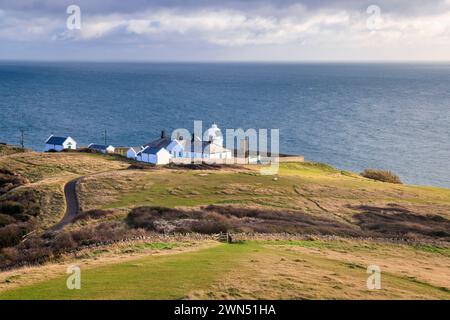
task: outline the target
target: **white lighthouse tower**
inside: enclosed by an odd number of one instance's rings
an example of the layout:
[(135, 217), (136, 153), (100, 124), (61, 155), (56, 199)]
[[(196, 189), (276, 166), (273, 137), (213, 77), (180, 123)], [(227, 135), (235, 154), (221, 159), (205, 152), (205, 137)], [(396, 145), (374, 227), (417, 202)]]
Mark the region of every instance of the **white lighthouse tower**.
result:
[(205, 135), (207, 139), (207, 140), (216, 145), (223, 147), (223, 136), (221, 131), (215, 123), (213, 123), (211, 127), (206, 131)]

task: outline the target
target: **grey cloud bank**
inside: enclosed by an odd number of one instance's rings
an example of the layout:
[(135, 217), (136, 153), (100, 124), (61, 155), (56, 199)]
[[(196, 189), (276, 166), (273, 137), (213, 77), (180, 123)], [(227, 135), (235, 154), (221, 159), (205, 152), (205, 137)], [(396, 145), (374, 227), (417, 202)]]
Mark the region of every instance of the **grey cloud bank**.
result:
[[(286, 61), (319, 60), (331, 61), (340, 60), (405, 60), (447, 60), (450, 53), (450, 0), (420, 1), (332, 1), (328, 0), (318, 1), (252, 1), (174, 1), (145, 1), (141, 0), (121, 1), (54, 1), (0, 1), (0, 59), (59, 60), (165, 60), (188, 61), (217, 60), (277, 60)], [(66, 8), (72, 4), (80, 6), (82, 13), (82, 30), (67, 30), (66, 25)], [(382, 10), (377, 31), (367, 28), (367, 20), (371, 15), (365, 11), (369, 5), (376, 5)]]

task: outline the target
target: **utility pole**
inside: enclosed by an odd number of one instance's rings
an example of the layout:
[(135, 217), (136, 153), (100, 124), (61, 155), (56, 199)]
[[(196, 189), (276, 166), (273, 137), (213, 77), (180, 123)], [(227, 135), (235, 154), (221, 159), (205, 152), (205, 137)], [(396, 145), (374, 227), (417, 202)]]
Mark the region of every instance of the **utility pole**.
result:
[(19, 130), (21, 131), (21, 138), (20, 145), (21, 143), (21, 148), (24, 149), (24, 131), (23, 129)]

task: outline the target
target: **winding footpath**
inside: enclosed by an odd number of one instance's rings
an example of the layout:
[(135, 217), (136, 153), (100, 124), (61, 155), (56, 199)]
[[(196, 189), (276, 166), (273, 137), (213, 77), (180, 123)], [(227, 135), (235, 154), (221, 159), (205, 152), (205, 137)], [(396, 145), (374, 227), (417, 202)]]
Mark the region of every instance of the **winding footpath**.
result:
[(77, 183), (82, 177), (70, 181), (66, 184), (64, 188), (64, 192), (66, 204), (66, 210), (64, 215), (61, 221), (55, 225), (49, 230), (53, 231), (59, 231), (65, 226), (73, 221), (79, 211), (79, 205), (76, 190)]

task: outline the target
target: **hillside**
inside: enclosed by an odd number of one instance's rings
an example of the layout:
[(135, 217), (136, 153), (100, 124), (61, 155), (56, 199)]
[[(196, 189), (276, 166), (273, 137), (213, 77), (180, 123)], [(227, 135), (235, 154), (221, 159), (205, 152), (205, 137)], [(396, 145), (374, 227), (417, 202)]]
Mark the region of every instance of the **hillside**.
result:
[[(0, 298), (275, 298), (449, 298), (450, 278), (450, 189), (401, 185), (373, 181), (353, 173), (314, 163), (282, 163), (276, 176), (260, 175), (258, 166), (195, 167), (178, 166), (139, 168), (117, 157), (80, 153), (43, 153), (27, 152), (0, 156), (0, 167), (3, 171), (4, 190), (0, 197), (0, 203), (19, 203), (22, 209), (20, 215), (0, 213), (5, 221), (0, 228), (0, 237), (15, 227), (35, 232), (24, 240), (4, 245), (0, 255), (0, 265), (14, 269), (0, 273)], [(64, 184), (78, 177), (76, 192), (81, 211), (72, 223), (59, 232), (45, 232), (61, 219), (65, 212)], [(85, 290), (74, 292), (65, 289), (65, 266), (71, 263), (82, 264)], [(374, 263), (386, 271), (382, 291), (370, 291), (365, 287), (366, 267)], [(228, 230), (240, 244), (219, 244), (212, 240), (211, 234)], [(37, 266), (18, 270), (21, 262)], [(164, 274), (170, 265), (170, 281)]]

